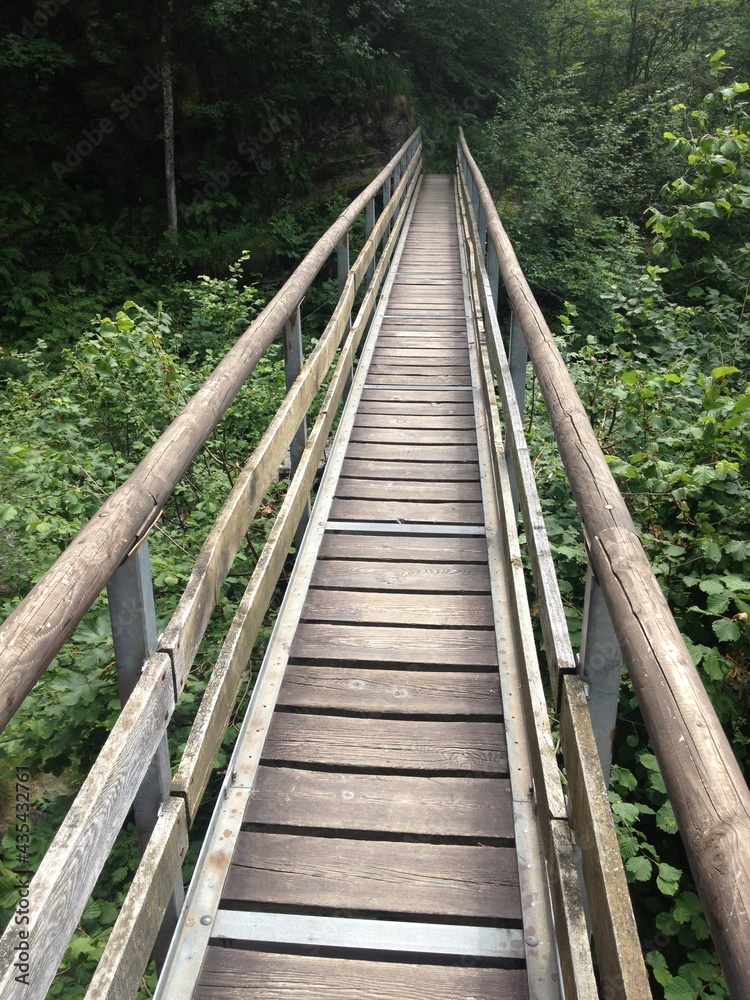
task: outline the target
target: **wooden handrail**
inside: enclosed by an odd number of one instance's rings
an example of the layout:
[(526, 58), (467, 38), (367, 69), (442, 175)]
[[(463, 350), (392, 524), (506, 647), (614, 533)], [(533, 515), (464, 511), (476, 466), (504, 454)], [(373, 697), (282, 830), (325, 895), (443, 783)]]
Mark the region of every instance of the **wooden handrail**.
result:
[(287, 282), (244, 333), (191, 400), (160, 437), (128, 479), (108, 499), (0, 628), (0, 733), (38, 679), (73, 632), (117, 568), (151, 528), (183, 474), (217, 426), (260, 359), (300, 303), (322, 267), (371, 200), (376, 196), (420, 134), (417, 129), (378, 176), (351, 204), (312, 249)]
[(622, 495), (610, 471), (567, 368), (527, 282), (495, 208), (494, 201), (461, 132), (459, 141), (497, 257), (510, 302), (523, 333), (583, 525), (591, 561), (602, 590), (662, 773), (713, 938), (733, 1000), (750, 999), (750, 794), (728, 741), (650, 565)]
[[(301, 517), (351, 369), (357, 347), (371, 317), (377, 294), (420, 177), (421, 143), (414, 141), (400, 182), (346, 278), (340, 298), (321, 337), (235, 483), (199, 555), (184, 595), (145, 666), (124, 708), (27, 890), (28, 922), (24, 926), (31, 990), (17, 980), (12, 958), (19, 939), (13, 921), (0, 939), (0, 996), (5, 1000), (44, 996), (172, 716), (208, 620), (259, 503), (268, 488), (299, 425), (333, 365), (335, 369), (325, 399), (274, 526), (260, 556), (221, 651), (168, 800), (160, 813), (127, 902), (125, 921), (118, 920), (112, 944), (90, 990), (92, 998), (133, 995), (144, 970), (181, 867), (189, 827), (230, 719), (234, 700)], [(356, 293), (387, 229), (393, 230), (349, 334)], [(133, 918), (132, 934), (119, 935), (129, 917)]]

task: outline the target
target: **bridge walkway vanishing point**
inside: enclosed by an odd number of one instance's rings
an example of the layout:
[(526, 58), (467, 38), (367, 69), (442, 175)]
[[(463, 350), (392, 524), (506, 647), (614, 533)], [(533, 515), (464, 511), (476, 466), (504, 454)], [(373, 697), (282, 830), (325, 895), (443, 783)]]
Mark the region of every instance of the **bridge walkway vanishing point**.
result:
[(335, 996), (371, 1000), (554, 997), (562, 995), (540, 834), (531, 796), (532, 775), (519, 697), (524, 671), (508, 608), (512, 598), (505, 575), (481, 390), (466, 265), (459, 242), (454, 178), (428, 175), (424, 181), (374, 320), (294, 575), (235, 755), (227, 796), (217, 811), (159, 995), (204, 1000)]
[[(86, 1000), (133, 1000), (152, 955), (159, 973), (156, 1000), (599, 1000), (647, 1000), (651, 994), (606, 789), (622, 666), (625, 662), (667, 789), (732, 1000), (750, 1000), (750, 800), (747, 785), (658, 584), (557, 346), (521, 271), (490, 194), (461, 134), (456, 177), (423, 176), (419, 129), (328, 230), (143, 458), (0, 627), (0, 733), (106, 588), (123, 709), (0, 939), (0, 1000), (45, 1000), (124, 825), (132, 816), (143, 855), (86, 992)], [(158, 634), (147, 537), (180, 481), (277, 338), (284, 343), (287, 395), (232, 485), (165, 628)], [(581, 520), (588, 560), (580, 655), (574, 657), (524, 430), (524, 393), (531, 366)], [(170, 760), (167, 733), (214, 610), (254, 518), (288, 453), (293, 467), (288, 490), (226, 633), (179, 762)], [(296, 538), (296, 560), (186, 898), (183, 871), (189, 837), (251, 664), (254, 646)], [(340, 295), (322, 336), (304, 357), (301, 314), (305, 295), (334, 258)], [(546, 684), (542, 680), (528, 592), (542, 632)], [(349, 238), (364, 215), (365, 243), (352, 264)], [(314, 508), (308, 506), (326, 452)]]

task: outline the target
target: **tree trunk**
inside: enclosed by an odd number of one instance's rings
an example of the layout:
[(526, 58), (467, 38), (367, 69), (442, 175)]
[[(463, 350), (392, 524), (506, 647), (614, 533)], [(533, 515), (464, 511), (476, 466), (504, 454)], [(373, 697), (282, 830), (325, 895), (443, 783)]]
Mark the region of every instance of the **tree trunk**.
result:
[(168, 226), (171, 241), (176, 244), (178, 233), (178, 217), (176, 187), (174, 121), (174, 104), (171, 50), (171, 42), (173, 7), (173, 0), (166, 0), (163, 20), (161, 44), (162, 54), (162, 73), (164, 112), (164, 134), (165, 168)]

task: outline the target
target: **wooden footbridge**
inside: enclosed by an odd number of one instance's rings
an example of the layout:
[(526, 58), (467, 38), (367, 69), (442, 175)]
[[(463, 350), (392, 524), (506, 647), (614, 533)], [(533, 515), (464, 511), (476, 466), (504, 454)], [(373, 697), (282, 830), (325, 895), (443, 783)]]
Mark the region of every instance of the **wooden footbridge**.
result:
[[(653, 575), (556, 347), (526, 283), (463, 136), (456, 176), (422, 176), (418, 132), (333, 226), (132, 474), (0, 630), (0, 725), (5, 725), (105, 586), (108, 591), (124, 710), (37, 873), (0, 942), (0, 998), (44, 998), (123, 822), (133, 809), (144, 856), (86, 997), (133, 998), (152, 952), (160, 972), (157, 996), (163, 1000), (351, 1000), (651, 997), (606, 793), (621, 662), (627, 663), (660, 762), (733, 998), (750, 997), (750, 813), (746, 786)], [(289, 393), (232, 490), (165, 632), (156, 634), (147, 537), (167, 498), (277, 335), (284, 337)], [(578, 658), (571, 649), (523, 429), (523, 395), (531, 359), (579, 509), (590, 558), (583, 647)], [(250, 523), (288, 451), (294, 472), (284, 504), (237, 609), (181, 761), (169, 761), (165, 735), (212, 610)], [(193, 823), (251, 657), (253, 645), (295, 537), (297, 558), (194, 876), (183, 899), (182, 863)], [(301, 300), (332, 253), (338, 261), (340, 298), (323, 337), (305, 359), (301, 339)], [(349, 259), (349, 229), (365, 213), (367, 242), (353, 265)], [(527, 594), (530, 587), (542, 625), (546, 678), (542, 678)], [(328, 374), (326, 397), (312, 428), (305, 415)], [(502, 291), (511, 323), (505, 339), (496, 310)], [(550, 710), (559, 721), (559, 744), (552, 739)], [(324, 458), (314, 506), (309, 501)]]

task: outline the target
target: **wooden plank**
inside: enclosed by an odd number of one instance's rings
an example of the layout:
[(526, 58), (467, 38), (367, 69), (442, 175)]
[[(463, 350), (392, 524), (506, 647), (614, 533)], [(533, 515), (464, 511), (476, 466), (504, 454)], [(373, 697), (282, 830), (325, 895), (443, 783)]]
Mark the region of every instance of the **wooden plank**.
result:
[[(390, 402), (386, 400), (376, 401), (362, 401), (358, 409), (358, 420), (364, 420), (368, 417), (387, 416), (393, 418), (413, 419), (421, 416), (425, 416), (432, 420), (452, 420), (473, 421), (473, 405), (469, 402), (449, 402), (427, 394), (428, 398), (424, 401), (411, 400), (407, 402)], [(426, 393), (422, 392), (420, 396), (424, 397)]]
[(406, 347), (398, 346), (398, 341), (391, 338), (387, 345), (379, 340), (373, 356), (374, 363), (380, 363), (403, 364), (409, 366), (431, 366), (449, 364), (468, 364), (468, 350), (462, 346), (442, 346), (437, 347), (428, 342), (428, 346), (414, 347)]
[[(52, 982), (106, 860), (163, 736), (174, 709), (174, 686), (170, 661), (166, 655), (154, 654), (136, 686), (30, 884), (28, 902), (28, 975), (35, 996), (44, 997)], [(11, 923), (0, 941), (0, 996), (20, 997), (28, 987), (15, 981), (18, 971), (13, 965), (19, 940), (17, 926)]]
[(467, 430), (463, 429), (439, 428), (434, 429), (401, 427), (394, 428), (382, 427), (367, 427), (355, 425), (350, 438), (351, 442), (374, 443), (384, 443), (400, 445), (407, 445), (414, 444), (419, 446), (474, 445), (476, 441), (476, 431), (472, 428)]
[(477, 503), (481, 501), (481, 491), (479, 483), (434, 482), (426, 483), (421, 481), (357, 479), (341, 478), (337, 484), (336, 495), (339, 499), (377, 499), (385, 495), (391, 500), (402, 500), (442, 502), (472, 502)]
[(499, 716), (502, 711), (499, 695), (499, 682), (497, 673), (460, 673), (350, 668), (339, 666), (328, 667), (291, 664), (287, 669), (277, 704), (285, 707), (319, 709), (334, 709), (338, 711), (418, 715), (473, 716)]
[(473, 666), (497, 666), (497, 654), (494, 630), (365, 626), (351, 625), (331, 625), (303, 623), (298, 628), (291, 650), (291, 656), (324, 660), (339, 659), (364, 662), (370, 662)]
[(487, 563), (487, 545), (483, 538), (463, 537), (459, 538), (443, 537), (430, 538), (359, 534), (355, 536), (342, 533), (328, 533), (324, 535), (319, 552), (319, 560), (342, 559), (371, 560), (405, 562)]
[(408, 388), (392, 389), (380, 387), (366, 387), (363, 392), (360, 406), (370, 403), (408, 403), (424, 405), (442, 405), (454, 403), (466, 406), (472, 406), (472, 398), (470, 393), (463, 389), (458, 390), (442, 389), (431, 394), (423, 390), (417, 390)]
[(583, 686), (581, 677), (564, 676), (562, 696), (561, 733), (568, 787), (572, 826), (576, 832), (576, 841), (583, 853), (583, 869), (598, 961), (601, 968), (606, 969), (607, 996), (624, 1000), (650, 1000), (651, 993), (623, 866)]
[(356, 459), (394, 461), (410, 461), (458, 463), (477, 463), (478, 459), (476, 446), (464, 445), (387, 445), (375, 443), (365, 443), (352, 442), (347, 449), (347, 458)]
[(359, 479), (371, 478), (393, 480), (400, 479), (430, 482), (479, 482), (479, 468), (477, 463), (465, 462), (392, 461), (380, 459), (348, 459), (344, 461), (342, 468), (342, 476)]
[(345, 717), (275, 712), (263, 751), (263, 761), (343, 768), (435, 772), (468, 772), (478, 775), (507, 776), (507, 754), (502, 723), (486, 722), (441, 722), (371, 719)]
[(312, 579), (312, 586), (343, 589), (446, 593), (490, 593), (490, 579), (487, 565), (469, 564), (406, 562), (402, 563), (349, 560), (326, 560), (317, 562)]
[(309, 837), (253, 832), (240, 832), (224, 891), (223, 904), (264, 904), (337, 909), (346, 911), (412, 914), (517, 921), (522, 917), (515, 850), (503, 847), (448, 845)]
[(447, 414), (443, 412), (436, 412), (436, 406), (429, 413), (429, 406), (426, 413), (415, 413), (410, 409), (399, 413), (391, 412), (374, 412), (370, 409), (358, 412), (354, 428), (402, 428), (435, 430), (442, 429), (451, 431), (460, 430), (475, 430), (475, 422), (473, 414)]
[(457, 386), (464, 385), (469, 386), (471, 382), (467, 368), (453, 368), (424, 370), (415, 374), (406, 374), (403, 369), (397, 366), (373, 366), (368, 374), (368, 385), (388, 385), (397, 384), (401, 386), (413, 386), (422, 384), (430, 386), (435, 385)]
[(283, 767), (261, 767), (244, 818), (245, 823), (267, 826), (397, 833), (420, 836), (445, 836), (510, 840), (514, 838), (512, 795), (509, 779), (500, 778), (449, 778), (359, 774), (343, 774)]
[(469, 964), (460, 967), (359, 961), (334, 958), (285, 955), (212, 947), (208, 951), (200, 982), (191, 1000), (319, 1000), (322, 996), (330, 1000), (466, 1000), (470, 998), (501, 997), (505, 1000), (528, 1000), (525, 972), (477, 968)]
[(469, 371), (468, 357), (457, 355), (425, 358), (394, 356), (392, 351), (382, 351), (374, 358), (369, 370), (369, 374), (394, 374), (431, 376), (455, 373), (464, 374)]
[(181, 880), (182, 866), (188, 846), (187, 818), (183, 799), (171, 797), (163, 806), (146, 852), (140, 864), (86, 994), (86, 1000), (130, 1000), (135, 996), (148, 964), (168, 904), (177, 882)]
[(351, 622), (365, 622), (398, 625), (435, 625), (492, 628), (494, 624), (494, 614), (490, 594), (432, 594), (427, 598), (422, 594), (395, 594), (391, 593), (310, 589), (302, 611), (302, 621)]
[(451, 525), (483, 525), (483, 506), (479, 503), (424, 503), (403, 501), (334, 499), (330, 512), (331, 519), (341, 521), (389, 522)]

